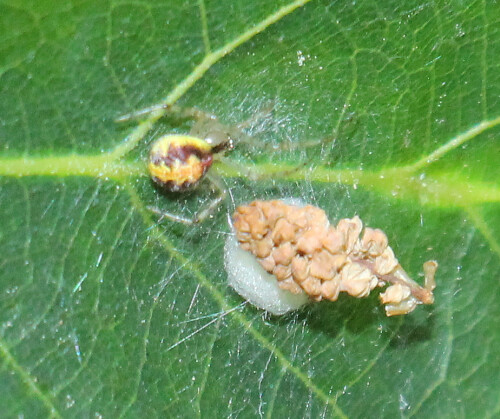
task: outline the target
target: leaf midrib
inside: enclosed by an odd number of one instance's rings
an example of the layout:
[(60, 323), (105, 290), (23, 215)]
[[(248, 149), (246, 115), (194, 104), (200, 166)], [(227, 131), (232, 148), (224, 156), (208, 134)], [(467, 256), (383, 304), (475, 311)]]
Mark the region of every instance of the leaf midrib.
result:
[[(302, 168), (299, 162), (261, 163), (250, 165), (237, 164), (244, 172), (239, 171), (227, 164), (219, 163), (214, 169), (222, 176), (234, 178), (244, 178), (248, 172), (254, 173), (261, 178), (278, 178), (284, 181), (303, 181), (342, 184), (356, 187), (360, 186), (368, 190), (375, 191), (390, 198), (405, 201), (417, 200), (419, 204), (445, 208), (464, 208), (483, 203), (500, 202), (500, 187), (493, 183), (467, 179), (456, 171), (440, 171), (429, 174), (422, 170), (421, 161), (429, 161), (427, 167), (436, 160), (432, 158), (435, 152), (425, 157), (410, 165), (391, 168), (386, 168), (375, 171), (355, 169), (340, 169), (319, 165), (313, 168)], [(129, 161), (115, 157), (117, 152), (113, 151), (97, 155), (80, 155), (72, 154), (59, 156), (43, 157), (0, 158), (0, 176), (16, 177), (45, 176), (60, 178), (75, 176), (92, 177), (98, 179), (111, 180), (126, 184), (139, 177), (148, 176), (145, 165), (142, 161)]]

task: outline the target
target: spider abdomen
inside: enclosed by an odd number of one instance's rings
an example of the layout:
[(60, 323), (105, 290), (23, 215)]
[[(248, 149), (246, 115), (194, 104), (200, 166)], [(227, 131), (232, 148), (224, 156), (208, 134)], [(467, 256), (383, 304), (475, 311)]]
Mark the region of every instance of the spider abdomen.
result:
[(166, 135), (159, 138), (153, 145), (150, 152), (148, 168), (151, 177), (156, 184), (165, 189), (172, 192), (176, 192), (183, 191), (196, 185), (203, 177), (212, 164), (213, 160), (212, 148), (206, 141), (192, 136), (184, 135)]

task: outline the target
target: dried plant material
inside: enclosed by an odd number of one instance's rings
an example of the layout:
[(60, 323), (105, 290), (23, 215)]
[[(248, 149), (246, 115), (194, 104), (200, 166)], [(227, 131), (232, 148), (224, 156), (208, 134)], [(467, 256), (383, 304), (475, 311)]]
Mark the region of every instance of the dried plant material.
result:
[(400, 265), (388, 243), (385, 233), (379, 229), (364, 228), (359, 216), (340, 220), (336, 227), (330, 225), (324, 211), (319, 208), (309, 205), (301, 207), (276, 201), (255, 201), (248, 205), (238, 207), (233, 217), (233, 223), (238, 241), (242, 249), (251, 252), (265, 270), (277, 279), (279, 287), (297, 294), (305, 292), (312, 300), (319, 301), (323, 299), (335, 301), (340, 292), (345, 292), (354, 297), (360, 298), (368, 296), (374, 288), (389, 285), (379, 296), (388, 316), (406, 314), (413, 311), (418, 304), (432, 304), (434, 300), (432, 291), (435, 287), (434, 277), (438, 264), (434, 260), (424, 263), (425, 283), (424, 288), (412, 280)]
[(275, 277), (264, 270), (261, 264), (267, 259), (259, 259), (261, 263), (248, 251), (243, 250), (239, 245), (235, 235), (228, 235), (224, 249), (224, 262), (228, 277), (228, 283), (235, 291), (252, 304), (275, 315), (282, 315), (290, 311), (296, 310), (308, 302), (308, 297), (293, 280), (281, 282), (279, 287)]

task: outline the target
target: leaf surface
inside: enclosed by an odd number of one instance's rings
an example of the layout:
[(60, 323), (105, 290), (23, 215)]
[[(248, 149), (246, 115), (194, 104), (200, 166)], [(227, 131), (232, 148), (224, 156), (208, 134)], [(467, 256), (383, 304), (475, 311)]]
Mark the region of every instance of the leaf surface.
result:
[[(348, 417), (481, 417), (499, 416), (498, 390), (500, 347), (500, 242), (500, 141), (500, 9), (496, 2), (330, 2), (202, 1), (153, 2), (0, 2), (0, 387), (5, 417)], [(342, 296), (337, 303), (320, 303), (280, 318), (266, 316), (227, 287), (222, 248), (229, 229), (227, 216), (240, 202), (296, 196), (325, 209), (332, 222), (358, 214), (368, 226), (384, 229), (401, 264), (419, 282), (422, 262), (435, 258), (439, 263), (435, 304), (404, 317), (386, 318), (375, 294), (362, 300)], [(148, 209), (151, 204), (189, 217), (213, 197), (206, 182), (188, 197), (164, 195), (150, 184), (145, 167), (149, 143), (163, 132), (187, 132), (193, 123), (158, 110), (138, 121), (115, 123), (116, 117), (152, 104), (174, 104), (208, 111), (229, 127), (247, 120), (245, 131), (254, 141), (240, 145), (213, 168), (230, 191), (230, 199), (207, 221), (192, 228), (160, 219)]]

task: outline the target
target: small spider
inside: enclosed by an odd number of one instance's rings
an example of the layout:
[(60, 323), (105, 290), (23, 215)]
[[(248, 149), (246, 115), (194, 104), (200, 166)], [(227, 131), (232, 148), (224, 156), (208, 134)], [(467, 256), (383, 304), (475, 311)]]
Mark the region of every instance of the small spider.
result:
[(149, 156), (148, 170), (152, 179), (160, 188), (170, 192), (182, 192), (192, 190), (198, 186), (203, 178), (207, 179), (213, 191), (219, 194), (205, 207), (201, 209), (191, 218), (163, 211), (156, 207), (149, 207), (149, 209), (165, 218), (188, 225), (199, 223), (206, 219), (222, 202), (227, 197), (227, 191), (221, 179), (214, 174), (208, 172), (214, 161), (221, 159), (224, 152), (233, 149), (236, 140), (251, 143), (252, 139), (242, 132), (243, 128), (248, 127), (255, 117), (234, 126), (224, 125), (213, 115), (195, 108), (183, 108), (176, 106), (155, 106), (118, 118), (116, 122), (121, 122), (147, 114), (159, 109), (166, 109), (171, 113), (182, 118), (189, 118), (195, 121), (189, 135), (175, 134), (168, 134), (161, 137), (154, 142), (151, 148)]
[[(223, 160), (225, 164), (232, 166), (253, 180), (265, 178), (271, 176), (259, 174), (223, 158), (224, 152), (233, 149), (236, 141), (253, 145), (258, 141), (246, 134), (243, 130), (251, 125), (256, 121), (268, 115), (273, 111), (274, 105), (272, 103), (246, 120), (233, 126), (222, 124), (215, 115), (203, 111), (196, 108), (184, 108), (174, 105), (162, 105), (150, 107), (136, 112), (119, 117), (116, 121), (121, 122), (137, 118), (155, 111), (163, 109), (180, 118), (195, 120), (188, 135), (178, 134), (171, 134), (165, 135), (156, 140), (152, 146), (149, 157), (148, 170), (153, 181), (161, 188), (169, 192), (182, 192), (191, 190), (201, 183), (202, 178), (207, 178), (212, 190), (218, 194), (208, 205), (201, 209), (191, 218), (163, 211), (154, 206), (149, 209), (165, 218), (188, 225), (200, 223), (208, 217), (220, 205), (227, 195), (227, 191), (222, 180), (209, 170), (215, 160)], [(275, 146), (259, 142), (259, 148), (275, 152), (279, 150), (290, 150), (294, 148), (286, 144)], [(301, 144), (306, 148), (330, 141), (334, 144), (334, 138), (327, 137), (320, 140), (313, 140)], [(272, 173), (273, 176), (294, 173), (295, 169)]]

